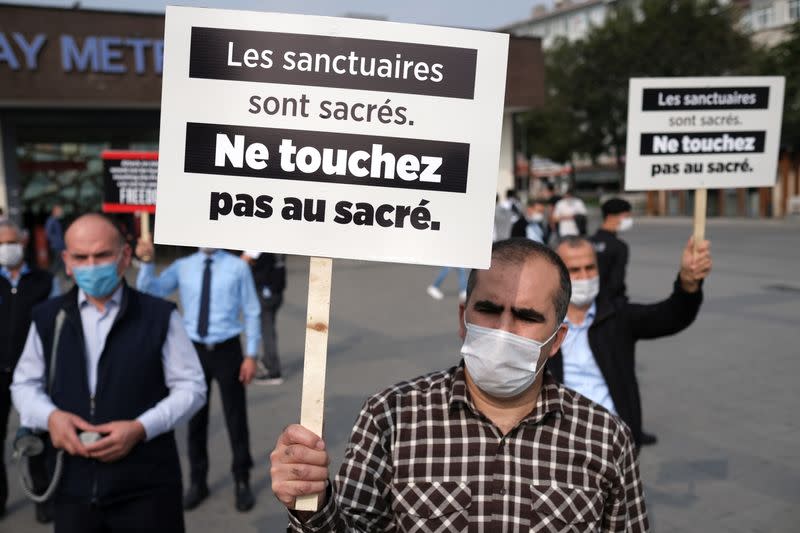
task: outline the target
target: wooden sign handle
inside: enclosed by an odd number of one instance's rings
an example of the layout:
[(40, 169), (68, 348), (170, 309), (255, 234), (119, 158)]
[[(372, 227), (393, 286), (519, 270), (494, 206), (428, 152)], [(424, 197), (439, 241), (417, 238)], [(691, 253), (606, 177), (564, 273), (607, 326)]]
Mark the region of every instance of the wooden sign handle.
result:
[(707, 189), (703, 188), (695, 190), (694, 205), (694, 229), (693, 231), (695, 252), (700, 242), (705, 239), (706, 214), (707, 208)]
[(149, 213), (145, 211), (139, 212), (140, 218), (140, 222), (141, 238), (144, 240), (151, 240), (151, 235), (150, 220)]
[[(332, 259), (312, 257), (310, 261), (305, 350), (300, 424), (322, 438), (326, 368), (328, 340), (330, 301), (332, 274)], [(316, 495), (298, 497), (294, 508), (299, 511), (317, 511), (318, 499)]]

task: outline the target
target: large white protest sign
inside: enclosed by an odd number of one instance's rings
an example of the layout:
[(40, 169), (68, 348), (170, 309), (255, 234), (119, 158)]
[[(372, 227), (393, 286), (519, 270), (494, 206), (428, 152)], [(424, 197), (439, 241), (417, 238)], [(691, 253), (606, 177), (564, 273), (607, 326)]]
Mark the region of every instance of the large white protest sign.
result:
[(167, 7), (166, 16), (156, 243), (262, 250), (302, 255), (485, 268), (489, 265), (509, 36), (485, 32), (351, 19), (189, 8)]
[(785, 81), (783, 77), (707, 77), (703, 78), (635, 78), (630, 80), (625, 181), (625, 190), (660, 190), (726, 188), (772, 186), (776, 180)]

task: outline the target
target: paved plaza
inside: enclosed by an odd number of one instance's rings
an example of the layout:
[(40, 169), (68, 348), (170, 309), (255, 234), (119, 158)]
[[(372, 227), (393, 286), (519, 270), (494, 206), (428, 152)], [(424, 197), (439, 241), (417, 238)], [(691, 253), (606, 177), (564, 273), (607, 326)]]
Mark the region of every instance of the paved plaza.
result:
[[(715, 268), (705, 286), (705, 300), (698, 319), (690, 329), (672, 338), (639, 343), (637, 354), (638, 373), (642, 392), (645, 430), (657, 434), (660, 443), (641, 452), (641, 469), (654, 532), (796, 532), (800, 530), (795, 512), (800, 506), (800, 417), (798, 413), (800, 357), (800, 222), (709, 220), (707, 235), (711, 240)], [(459, 357), (456, 275), (446, 280), (444, 301), (434, 301), (424, 291), (438, 270), (430, 267), (335, 260), (334, 265), (330, 345), (327, 384), (325, 434), (333, 458), (332, 475), (337, 471), (355, 416), (366, 397), (395, 382), (458, 363)], [(229, 470), (231, 457), (217, 389), (212, 392), (210, 498), (199, 509), (186, 514), (187, 532), (267, 533), (285, 531), (286, 513), (271, 493), (267, 458), (282, 428), (299, 419), (308, 263), (307, 258), (291, 257), (285, 303), (278, 318), (279, 340), (287, 381), (281, 386), (250, 386), (248, 395), (252, 450), (256, 464), (252, 477), (258, 503), (251, 513), (239, 514), (233, 508), (233, 483)], [(631, 247), (628, 286), (632, 301), (651, 302), (667, 296), (677, 274), (681, 251), (691, 231), (691, 219), (637, 219), (633, 230), (625, 236)], [(0, 533), (42, 532), (51, 530), (33, 522), (33, 507), (23, 499), (7, 446), (11, 491), (8, 516), (0, 524)], [(186, 427), (177, 432), (186, 473)], [(8, 434), (17, 430), (15, 418)]]

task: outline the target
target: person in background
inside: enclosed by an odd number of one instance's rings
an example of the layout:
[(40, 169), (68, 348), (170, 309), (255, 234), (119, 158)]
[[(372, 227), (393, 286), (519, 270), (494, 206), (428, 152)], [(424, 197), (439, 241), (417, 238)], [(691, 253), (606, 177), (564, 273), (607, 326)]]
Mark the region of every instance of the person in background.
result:
[(466, 300), (467, 282), (467, 276), (466, 269), (458, 267), (442, 267), (431, 285), (427, 287), (427, 294), (436, 300), (443, 300), (444, 294), (441, 290), (441, 286), (452, 268), (454, 268), (458, 274), (459, 296), (459, 301), (462, 302)]
[(501, 202), (499, 199), (499, 195), (496, 195), (496, 203), (494, 216), (493, 239), (495, 242), (499, 240), (504, 240), (510, 237), (511, 229), (517, 217), (511, 209), (507, 206), (509, 202)]
[(45, 225), (45, 232), (51, 256), (51, 273), (58, 275), (64, 270), (64, 263), (62, 257), (65, 247), (63, 227), (61, 221), (63, 218), (63, 208), (57, 204), (52, 207), (50, 216), (47, 219)]
[(522, 206), (516, 192), (513, 188), (506, 189), (506, 196), (501, 205), (506, 209), (512, 212), (515, 218), (514, 221), (522, 216)]
[[(255, 505), (250, 483), (250, 471), (253, 465), (250, 448), (245, 386), (251, 382), (257, 371), (257, 354), (261, 336), (260, 327), (260, 306), (250, 269), (239, 257), (218, 249), (201, 248), (196, 253), (173, 262), (157, 276), (153, 265), (154, 249), (151, 240), (139, 239), (136, 251), (142, 264), (137, 279), (137, 286), (144, 292), (164, 298), (178, 289), (183, 310), (184, 323), (198, 353), (209, 391), (207, 402), (189, 422), (188, 449), (190, 468), (190, 485), (184, 497), (184, 510), (195, 509), (209, 494), (207, 479), (209, 467), (208, 438), (210, 391), (211, 380), (216, 380), (219, 386), (225, 419), (233, 455), (231, 468), (235, 483), (235, 508), (241, 512), (249, 511)], [(246, 351), (243, 355), (240, 337), (243, 328), (247, 337)], [(238, 318), (244, 316), (244, 325)]]
[(253, 383), (261, 385), (278, 385), (283, 383), (277, 340), (276, 316), (283, 302), (283, 293), (286, 286), (286, 276), (285, 255), (252, 251), (245, 251), (240, 256), (250, 265), (261, 308), (261, 319), (263, 342), (262, 358), (258, 365), (258, 369)]
[(587, 211), (584, 202), (574, 194), (574, 190), (570, 188), (560, 200), (555, 205), (552, 215), (552, 220), (556, 224), (559, 238), (562, 239), (566, 237), (573, 236), (585, 235), (586, 231), (586, 217)]
[(600, 295), (614, 301), (619, 298), (627, 299), (625, 280), (629, 253), (628, 245), (618, 237), (618, 233), (626, 232), (632, 227), (631, 204), (622, 198), (612, 198), (601, 204), (602, 224), (595, 234), (590, 239), (594, 246), (596, 252), (600, 282)]
[(12, 395), (23, 426), (36, 430), (47, 430), (53, 447), (65, 451), (63, 473), (54, 496), (55, 533), (110, 533), (138, 531), (184, 532), (180, 463), (173, 430), (205, 404), (206, 387), (198, 358), (173, 304), (129, 288), (123, 276), (131, 260), (131, 251), (117, 227), (105, 215), (89, 214), (77, 218), (67, 230), (64, 257), (67, 273), (77, 284), (68, 294), (45, 301), (33, 309), (31, 326), (13, 378)]
[[(31, 322), (31, 312), (34, 306), (60, 294), (59, 286), (52, 274), (29, 266), (24, 259), (25, 238), (21, 229), (8, 220), (0, 220), (0, 520), (5, 514), (8, 491), (8, 482), (4, 459), (4, 450), (11, 404), (10, 388), (15, 367), (22, 352)], [(39, 494), (44, 491), (48, 483), (45, 453), (30, 458), (29, 465), (34, 490)], [(39, 523), (52, 522), (52, 502), (36, 503), (35, 516)]]
[(524, 237), (539, 243), (546, 244), (549, 239), (549, 227), (546, 220), (546, 201), (539, 199), (529, 199), (527, 205), (525, 216), (520, 218), (512, 227), (511, 233), (511, 237)]
[(636, 304), (621, 300), (612, 301), (598, 298), (600, 287), (596, 256), (592, 245), (586, 238), (568, 237), (556, 249), (570, 273), (572, 292), (565, 322), (569, 332), (558, 353), (548, 361), (548, 368), (560, 382), (617, 415), (630, 427), (637, 447), (642, 445), (641, 407), (632, 361), (637, 341), (674, 335), (691, 325), (698, 313), (702, 302), (702, 283), (711, 271), (712, 263), (709, 241), (701, 241), (695, 251), (693, 238), (686, 244), (681, 255), (679, 271), (671, 293), (665, 300), (651, 304)]

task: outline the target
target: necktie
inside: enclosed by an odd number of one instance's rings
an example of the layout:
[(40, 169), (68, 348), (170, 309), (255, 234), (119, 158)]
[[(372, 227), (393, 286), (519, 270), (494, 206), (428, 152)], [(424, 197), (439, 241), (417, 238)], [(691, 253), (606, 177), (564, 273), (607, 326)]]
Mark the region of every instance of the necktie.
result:
[(203, 273), (199, 312), (198, 319), (197, 333), (203, 339), (208, 333), (209, 322), (210, 304), (211, 272), (211, 265), (212, 259), (209, 257), (205, 259), (205, 265)]

